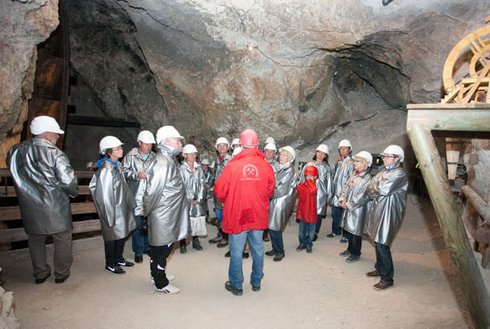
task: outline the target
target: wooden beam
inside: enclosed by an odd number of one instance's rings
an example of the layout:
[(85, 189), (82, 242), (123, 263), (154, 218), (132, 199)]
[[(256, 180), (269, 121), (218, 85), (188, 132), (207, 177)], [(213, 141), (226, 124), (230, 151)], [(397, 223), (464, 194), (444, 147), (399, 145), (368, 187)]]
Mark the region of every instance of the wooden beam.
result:
[(133, 121), (128, 121), (111, 118), (103, 117), (89, 116), (73, 115), (69, 114), (67, 122), (68, 124), (77, 125), (93, 126), (102, 127), (107, 127), (136, 128), (140, 128), (140, 123)]
[[(11, 206), (9, 207), (1, 207), (0, 217), (0, 221), (9, 221), (18, 220), (22, 218), (20, 208), (19, 206)], [(70, 204), (71, 206), (71, 211), (72, 215), (87, 214), (96, 213), (96, 209), (93, 202), (83, 202), (79, 203), (74, 203)]]

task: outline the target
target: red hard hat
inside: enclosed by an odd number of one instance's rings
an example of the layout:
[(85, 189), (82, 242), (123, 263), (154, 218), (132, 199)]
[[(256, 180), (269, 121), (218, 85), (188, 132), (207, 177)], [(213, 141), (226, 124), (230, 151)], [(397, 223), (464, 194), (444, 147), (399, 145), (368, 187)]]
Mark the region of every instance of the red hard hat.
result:
[(254, 130), (250, 129), (246, 129), (240, 134), (240, 138), (239, 138), (241, 146), (258, 146), (259, 144), (258, 136), (257, 134)]
[(317, 177), (319, 176), (318, 171), (318, 169), (314, 166), (307, 166), (304, 171), (304, 175), (306, 176), (308, 175)]

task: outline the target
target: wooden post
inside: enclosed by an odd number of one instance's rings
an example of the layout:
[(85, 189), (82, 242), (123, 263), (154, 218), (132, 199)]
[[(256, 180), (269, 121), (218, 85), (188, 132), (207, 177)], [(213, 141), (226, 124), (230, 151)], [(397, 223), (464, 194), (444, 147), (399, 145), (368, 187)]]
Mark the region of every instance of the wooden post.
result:
[(490, 305), (487, 290), (467, 236), (453, 197), (449, 185), (431, 130), (458, 131), (488, 131), (490, 127), (490, 111), (474, 110), (423, 110), (417, 111), (409, 110), (407, 121), (407, 132), (422, 172), (431, 200), (436, 212), (438, 221), (443, 233), (446, 245), (454, 262), (463, 284), (464, 290), (464, 297), (470, 311), (475, 328), (487, 328), (490, 324)]

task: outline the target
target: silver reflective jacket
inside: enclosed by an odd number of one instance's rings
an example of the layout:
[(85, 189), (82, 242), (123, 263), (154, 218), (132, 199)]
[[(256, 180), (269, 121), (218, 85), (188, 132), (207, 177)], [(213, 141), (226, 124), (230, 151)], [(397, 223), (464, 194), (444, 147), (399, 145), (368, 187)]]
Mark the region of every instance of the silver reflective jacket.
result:
[(404, 170), (398, 164), (391, 168), (383, 170), (373, 177), (368, 187), (367, 192), (372, 200), (372, 205), (368, 215), (367, 232), (375, 242), (390, 246), (392, 243), (402, 223), (406, 204), (408, 185), (408, 180)]
[(292, 163), (288, 163), (283, 168), (279, 167), (279, 169), (275, 174), (275, 183), (274, 194), (270, 202), (269, 215), (269, 229), (283, 232), (285, 229), (294, 207), (296, 199), (296, 175)]
[(317, 195), (317, 214), (325, 217), (326, 213), (327, 204), (330, 202), (332, 194), (331, 189), (332, 179), (332, 175), (331, 168), (329, 164), (323, 162), (319, 163), (315, 161), (312, 161), (305, 164), (301, 170), (300, 175), (300, 183), (305, 181), (304, 173), (304, 169), (308, 166), (313, 165), (317, 168), (319, 173), (319, 177), (316, 182), (318, 190)]
[(149, 179), (147, 179), (147, 187), (143, 198), (144, 210), (149, 222), (149, 244), (152, 246), (164, 246), (186, 238), (189, 227), (187, 218), (189, 209), (185, 189), (175, 156), (169, 148), (164, 145), (160, 144), (154, 160), (149, 164), (148, 169)]
[(107, 241), (118, 240), (127, 237), (136, 227), (133, 215), (134, 213), (135, 203), (131, 192), (120, 170), (108, 161), (104, 161), (100, 168), (96, 172), (92, 178), (89, 187), (92, 196), (99, 216), (103, 238)]
[[(217, 181), (225, 167), (231, 159), (231, 155), (227, 153), (223, 158), (223, 159), (218, 158), (215, 163), (214, 174), (214, 181)], [(214, 202), (215, 208), (222, 209), (223, 209), (223, 203), (220, 201), (215, 197), (214, 198)]]
[(143, 195), (146, 188), (146, 179), (138, 179), (138, 172), (147, 172), (146, 168), (150, 162), (155, 158), (155, 154), (152, 150), (148, 154), (146, 161), (138, 150), (138, 148), (134, 148), (124, 156), (122, 163), (122, 172), (131, 191), (135, 199), (136, 204), (135, 211), (136, 216), (144, 215), (143, 210)]
[(341, 207), (339, 200), (340, 194), (343, 188), (352, 174), (354, 169), (352, 160), (350, 156), (348, 156), (343, 159), (338, 161), (335, 167), (335, 170), (333, 175), (332, 186), (332, 198), (331, 205), (337, 207)]
[(280, 163), (274, 159), (270, 162), (266, 160), (272, 167), (275, 174), (279, 169), (280, 167)]
[(12, 175), (14, 185), (16, 189), (25, 231), (29, 234), (50, 234), (62, 232), (72, 228), (72, 219), (71, 215), (69, 197), (76, 197), (78, 193), (78, 185), (74, 172), (66, 155), (48, 140), (37, 138), (12, 146), (7, 157), (7, 164)]
[[(193, 217), (205, 216), (204, 208), (203, 205), (205, 200), (204, 199), (204, 178), (202, 170), (200, 166), (196, 163), (194, 163), (194, 169), (192, 172), (188, 164), (185, 160), (180, 166), (180, 170), (185, 187), (186, 191), (186, 197), (189, 204), (189, 215)], [(192, 205), (190, 202), (194, 200), (199, 201), (199, 204)]]
[(343, 213), (343, 228), (347, 231), (355, 235), (361, 236), (363, 233), (365, 225), (365, 221), (369, 207), (370, 199), (366, 192), (368, 186), (372, 176), (366, 171), (356, 175), (352, 175), (344, 186), (340, 198), (345, 200), (347, 203), (347, 209)]

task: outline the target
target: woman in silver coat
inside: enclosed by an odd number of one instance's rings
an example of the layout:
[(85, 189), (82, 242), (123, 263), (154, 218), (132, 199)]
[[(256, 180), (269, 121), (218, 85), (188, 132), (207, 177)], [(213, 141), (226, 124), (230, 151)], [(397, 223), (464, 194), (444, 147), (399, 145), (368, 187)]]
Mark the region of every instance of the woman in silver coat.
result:
[(384, 169), (372, 178), (371, 182), (368, 187), (367, 192), (372, 200), (372, 205), (368, 216), (367, 231), (375, 243), (376, 255), (376, 260), (375, 269), (367, 273), (367, 276), (380, 276), (382, 280), (373, 286), (374, 289), (379, 290), (385, 289), (393, 285), (394, 270), (390, 247), (402, 223), (405, 209), (408, 186), (408, 180), (406, 174), (401, 165), (404, 159), (404, 151), (399, 145), (390, 145), (384, 150), (383, 154)]
[(368, 170), (372, 163), (372, 155), (366, 151), (362, 151), (353, 156), (354, 171), (353, 175), (349, 178), (339, 194), (339, 201), (343, 209), (343, 223), (344, 235), (348, 241), (348, 246), (346, 250), (340, 253), (341, 256), (347, 257), (346, 262), (350, 263), (360, 259), (362, 243), (362, 236), (365, 224), (365, 220), (368, 210), (370, 199), (366, 192), (367, 187), (369, 184), (371, 177)]
[(285, 256), (282, 233), (285, 229), (293, 210), (296, 198), (296, 176), (293, 165), (295, 160), (296, 155), (294, 150), (290, 145), (279, 149), (279, 165), (278, 169), (275, 173), (275, 185), (274, 194), (270, 202), (269, 215), (269, 233), (272, 246), (272, 250), (266, 252), (266, 256), (274, 256), (273, 260), (277, 262), (282, 260)]
[(300, 172), (300, 183), (305, 182), (304, 172), (305, 168), (313, 165), (318, 169), (319, 176), (316, 182), (318, 190), (317, 195), (317, 211), (318, 219), (315, 230), (315, 233), (312, 241), (316, 241), (320, 230), (323, 218), (325, 218), (327, 205), (330, 201), (332, 197), (332, 170), (328, 162), (329, 152), (328, 146), (324, 144), (320, 144), (316, 149), (315, 154), (312, 161), (309, 162), (304, 165)]
[(123, 254), (126, 237), (134, 230), (136, 226), (134, 218), (134, 213), (135, 203), (131, 191), (124, 178), (119, 160), (123, 155), (122, 143), (117, 137), (111, 136), (107, 136), (101, 139), (99, 146), (100, 152), (103, 156), (97, 163), (98, 170), (92, 178), (89, 187), (92, 196), (99, 216), (104, 243), (106, 270), (114, 274), (123, 274), (126, 272), (120, 266), (131, 267), (134, 263), (127, 261), (123, 258)]
[[(205, 189), (203, 172), (201, 166), (196, 162), (198, 153), (196, 147), (192, 144), (188, 144), (184, 146), (183, 151), (184, 160), (179, 167), (186, 190), (186, 195), (189, 206), (189, 222), (191, 221), (190, 217), (205, 217), (206, 214), (203, 205), (202, 201), (205, 195)], [(203, 250), (197, 235), (192, 235), (192, 247), (197, 250)], [(182, 254), (187, 252), (186, 247), (186, 239), (180, 241), (180, 251)]]

